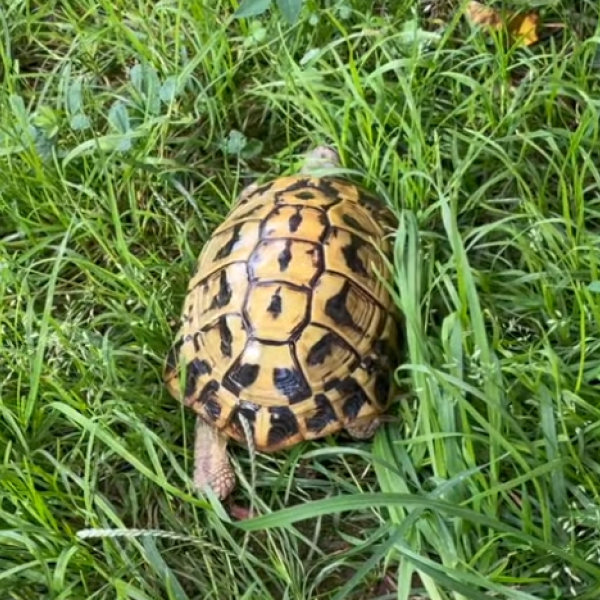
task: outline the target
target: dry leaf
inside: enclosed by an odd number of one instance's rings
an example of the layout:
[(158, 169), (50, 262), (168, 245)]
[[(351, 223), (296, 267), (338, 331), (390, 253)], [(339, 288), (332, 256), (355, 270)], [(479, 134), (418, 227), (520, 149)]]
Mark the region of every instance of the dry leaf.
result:
[(492, 29), (497, 30), (505, 27), (513, 39), (519, 40), (523, 43), (528, 46), (538, 41), (539, 37), (537, 31), (538, 27), (539, 15), (533, 12), (521, 14), (508, 13), (506, 22), (499, 11), (474, 0), (473, 0), (466, 6), (466, 17), (473, 24)]
[(490, 27), (494, 29), (498, 29), (502, 27), (502, 20), (499, 14), (495, 9), (488, 7), (481, 3), (476, 1), (470, 1), (466, 8), (466, 18), (472, 23), (476, 25), (481, 25), (486, 27)]
[(509, 31), (513, 37), (519, 39), (527, 46), (531, 45), (539, 40), (538, 33), (537, 34), (538, 28), (539, 14), (532, 12), (521, 15), (517, 15), (511, 18), (508, 25)]

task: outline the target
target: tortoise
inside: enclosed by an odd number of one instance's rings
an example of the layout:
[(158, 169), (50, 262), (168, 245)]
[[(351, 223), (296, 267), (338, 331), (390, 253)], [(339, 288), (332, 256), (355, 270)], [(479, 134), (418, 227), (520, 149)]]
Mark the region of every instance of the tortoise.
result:
[(367, 440), (374, 435), (392, 398), (394, 361), (397, 357), (399, 316), (387, 284), (393, 244), (385, 234), (386, 227), (394, 227), (394, 215), (382, 200), (365, 189), (337, 176), (325, 176), (321, 170), (339, 166), (339, 156), (332, 147), (320, 146), (307, 153), (304, 165), (296, 174), (244, 188), (224, 221), (214, 232), (200, 254), (187, 289), (180, 328), (165, 363), (164, 380), (169, 393), (197, 413), (193, 483), (201, 491), (209, 487), (222, 501), (234, 490), (236, 479), (228, 456), (228, 442), (251, 443), (258, 452), (273, 452), (344, 430), (354, 439)]

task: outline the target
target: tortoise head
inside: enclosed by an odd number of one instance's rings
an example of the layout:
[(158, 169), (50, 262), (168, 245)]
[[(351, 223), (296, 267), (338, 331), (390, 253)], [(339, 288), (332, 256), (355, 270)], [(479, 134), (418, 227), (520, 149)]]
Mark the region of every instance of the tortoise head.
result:
[(303, 165), (300, 171), (302, 174), (307, 175), (321, 169), (332, 169), (340, 166), (340, 158), (338, 153), (333, 147), (327, 146), (318, 146), (306, 153)]

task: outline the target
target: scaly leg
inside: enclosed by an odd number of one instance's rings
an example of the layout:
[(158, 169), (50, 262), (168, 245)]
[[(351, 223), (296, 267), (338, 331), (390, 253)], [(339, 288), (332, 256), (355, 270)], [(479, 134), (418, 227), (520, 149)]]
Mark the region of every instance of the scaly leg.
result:
[(230, 462), (227, 450), (228, 442), (226, 437), (200, 417), (197, 417), (196, 423), (194, 457), (194, 473), (193, 478), (194, 484), (200, 491), (209, 486), (222, 501), (234, 490), (236, 480), (234, 471)]

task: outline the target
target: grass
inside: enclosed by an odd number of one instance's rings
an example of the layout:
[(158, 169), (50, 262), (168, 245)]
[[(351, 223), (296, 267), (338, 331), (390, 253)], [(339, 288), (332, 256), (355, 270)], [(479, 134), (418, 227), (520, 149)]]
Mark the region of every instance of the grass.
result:
[[(396, 3), (308, 3), (297, 26), (290, 26), (275, 12), (253, 22), (232, 20), (233, 1), (56, 0), (23, 2), (12, 0), (0, 7), (2, 91), (0, 97), (0, 593), (9, 599), (385, 599), (596, 599), (600, 593), (599, 480), (600, 255), (599, 10), (593, 2), (537, 3), (545, 21), (565, 24), (531, 49), (510, 47), (503, 38), (470, 30), (453, 6), (444, 28), (432, 24), (410, 0)], [(407, 357), (396, 376), (411, 392), (391, 409), (401, 420), (385, 427), (371, 444), (331, 438), (270, 457), (234, 451), (240, 478), (235, 500), (258, 507), (261, 517), (233, 523), (219, 504), (197, 496), (190, 485), (193, 418), (166, 395), (159, 374), (170, 344), (188, 276), (200, 248), (248, 181), (291, 171), (304, 148), (323, 142), (336, 144), (351, 176), (380, 191), (400, 216), (394, 265), (397, 302), (406, 315)]]

